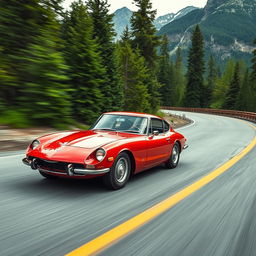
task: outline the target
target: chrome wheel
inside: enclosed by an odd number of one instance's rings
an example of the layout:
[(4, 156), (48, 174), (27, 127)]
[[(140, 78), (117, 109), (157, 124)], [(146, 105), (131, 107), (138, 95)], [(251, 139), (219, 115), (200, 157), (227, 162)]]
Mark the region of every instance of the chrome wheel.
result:
[(128, 173), (128, 162), (126, 158), (121, 157), (116, 164), (115, 170), (115, 174), (117, 182), (122, 183), (126, 180)]
[(171, 155), (172, 159), (173, 164), (177, 164), (179, 157), (179, 149), (177, 144), (175, 144), (172, 151), (172, 157)]
[(171, 151), (171, 153), (169, 159), (165, 164), (166, 167), (171, 169), (176, 168), (177, 164), (178, 165), (180, 157), (180, 145), (176, 142), (173, 147)]
[(103, 176), (103, 181), (105, 185), (109, 188), (114, 190), (123, 188), (126, 184), (129, 179), (131, 172), (131, 160), (129, 156), (126, 152), (121, 152), (117, 157), (111, 168), (110, 172)]

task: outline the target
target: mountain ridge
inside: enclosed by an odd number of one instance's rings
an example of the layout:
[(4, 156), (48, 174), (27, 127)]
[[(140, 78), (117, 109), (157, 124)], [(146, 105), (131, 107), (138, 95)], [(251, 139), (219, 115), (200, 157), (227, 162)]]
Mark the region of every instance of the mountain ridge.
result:
[[(130, 19), (133, 13), (130, 9), (126, 7), (124, 7), (117, 9), (114, 13), (113, 21), (114, 25), (114, 28), (117, 34), (116, 39), (120, 39), (121, 36), (126, 26), (131, 27), (130, 23)], [(159, 16), (154, 22), (154, 24), (157, 30), (161, 29), (163, 26), (169, 23), (182, 17), (188, 13), (199, 8), (192, 6), (188, 6), (175, 13), (169, 13), (165, 15)]]
[(242, 57), (248, 60), (250, 54), (253, 49), (253, 41), (256, 37), (256, 0), (230, 0), (226, 1), (222, 0), (209, 0), (204, 8), (195, 10), (180, 18), (180, 19), (166, 25), (161, 28), (158, 34), (160, 35), (167, 34), (170, 41), (170, 50), (172, 54), (178, 46), (182, 47), (185, 51), (189, 48), (191, 33), (195, 25), (199, 24), (204, 35), (207, 55), (212, 54), (221, 60), (227, 59), (231, 57), (239, 58)]

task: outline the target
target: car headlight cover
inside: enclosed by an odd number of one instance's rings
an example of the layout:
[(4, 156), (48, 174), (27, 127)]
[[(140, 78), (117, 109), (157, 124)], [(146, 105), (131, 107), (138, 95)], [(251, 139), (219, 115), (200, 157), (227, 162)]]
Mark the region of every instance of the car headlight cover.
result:
[(104, 158), (106, 154), (105, 150), (101, 148), (97, 150), (96, 153), (96, 158), (98, 161), (102, 161)]
[(31, 149), (33, 149), (33, 150), (39, 146), (40, 144), (41, 143), (37, 140), (34, 140), (31, 144)]

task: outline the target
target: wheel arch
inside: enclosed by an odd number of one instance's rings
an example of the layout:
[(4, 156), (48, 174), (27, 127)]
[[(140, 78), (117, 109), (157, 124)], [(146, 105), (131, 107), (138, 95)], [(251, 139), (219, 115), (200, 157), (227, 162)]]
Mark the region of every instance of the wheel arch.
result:
[(119, 155), (121, 153), (126, 153), (129, 157), (131, 161), (131, 175), (134, 174), (134, 173), (136, 169), (136, 163), (135, 158), (133, 154), (130, 150), (126, 149), (122, 150), (120, 153), (119, 151)]
[(177, 140), (173, 143), (175, 144), (176, 142), (179, 146), (179, 151), (181, 154), (182, 149), (181, 142), (178, 140)]

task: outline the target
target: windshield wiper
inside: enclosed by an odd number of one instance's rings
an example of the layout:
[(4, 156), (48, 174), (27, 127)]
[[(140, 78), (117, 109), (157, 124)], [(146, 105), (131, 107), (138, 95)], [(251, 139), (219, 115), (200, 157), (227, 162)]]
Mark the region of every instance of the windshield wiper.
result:
[(139, 133), (137, 134), (141, 133), (139, 131), (131, 130), (121, 130), (123, 131), (119, 131), (122, 132), (135, 133)]
[(115, 129), (107, 128), (96, 128), (92, 130), (98, 130), (111, 131), (117, 131)]

